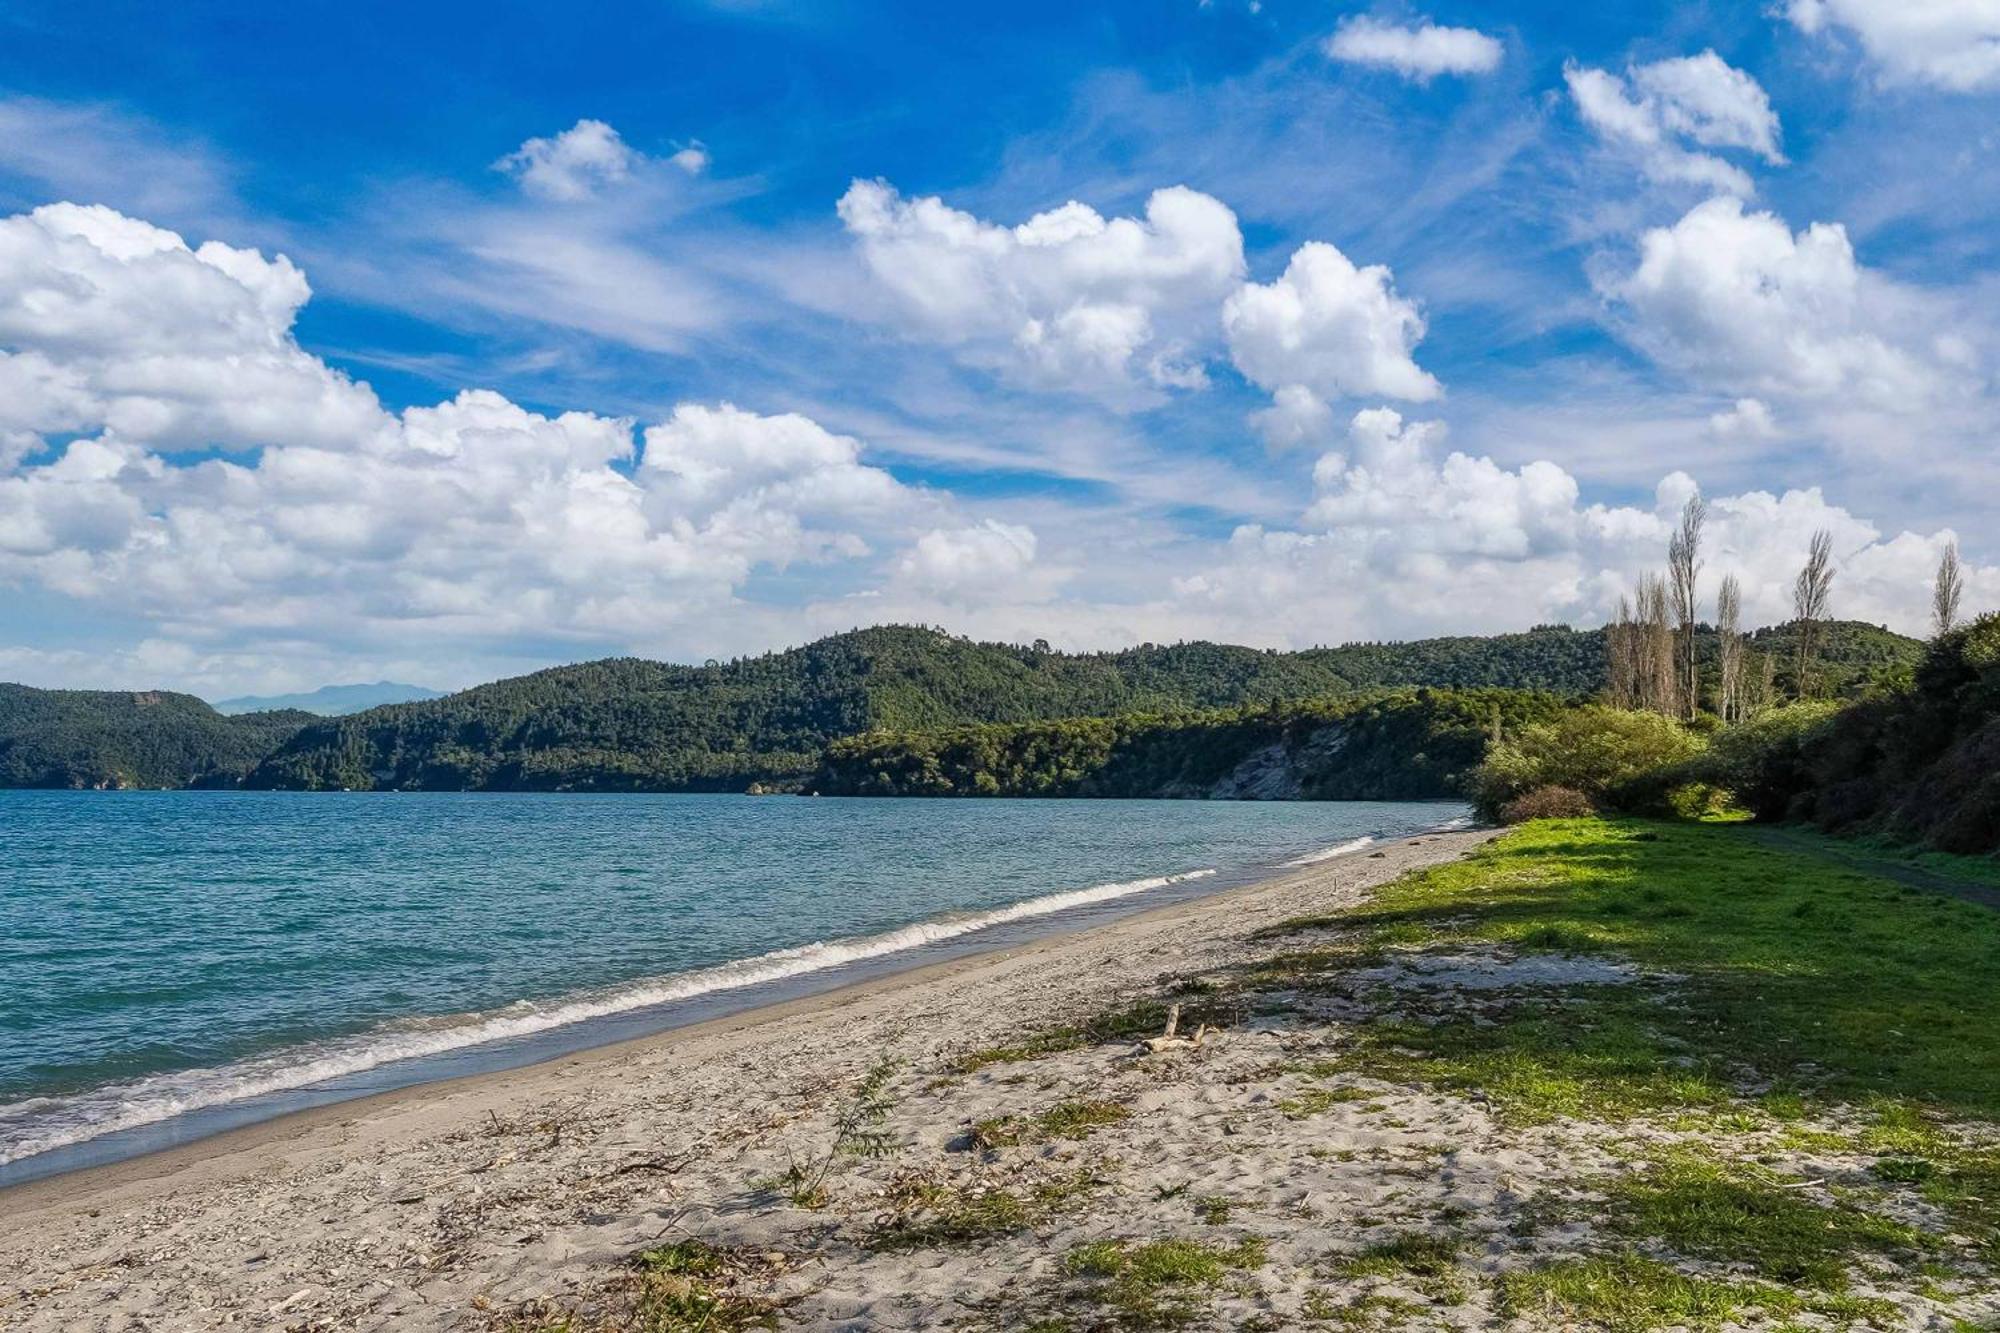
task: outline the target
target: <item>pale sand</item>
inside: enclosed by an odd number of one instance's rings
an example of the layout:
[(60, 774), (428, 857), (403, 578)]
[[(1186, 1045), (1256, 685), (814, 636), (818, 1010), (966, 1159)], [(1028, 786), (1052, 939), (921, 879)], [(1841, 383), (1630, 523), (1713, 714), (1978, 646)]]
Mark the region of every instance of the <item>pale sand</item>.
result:
[[(482, 1312), (534, 1297), (587, 1299), (624, 1257), (670, 1232), (793, 1252), (788, 1232), (828, 1222), (773, 1198), (765, 1183), (823, 1143), (842, 1091), (884, 1054), (904, 1061), (889, 1130), (908, 1139), (893, 1169), (970, 1154), (947, 1150), (972, 1121), (1054, 1101), (1005, 1065), (925, 1091), (951, 1057), (1114, 1007), (1151, 990), (1162, 976), (1198, 973), (1246, 958), (1248, 934), (1287, 915), (1334, 909), (1410, 867), (1455, 857), (1489, 836), (1474, 831), (1407, 840), (1255, 885), (1006, 951), (954, 962), (538, 1066), (426, 1086), (307, 1112), (132, 1161), (0, 1192), (0, 1326), (28, 1329), (199, 1329), (234, 1323), (256, 1327), (441, 1329), (483, 1325)], [(929, 1327), (1004, 1290), (1012, 1275), (982, 1258), (921, 1253), (883, 1258), (856, 1251), (847, 1265), (819, 1263), (787, 1284), (787, 1322), (809, 1327)], [(1140, 1067), (1109, 1069), (1102, 1049), (1059, 1057), (1110, 1094), (1134, 1096), (1139, 1115), (1096, 1142), (1127, 1157), (1135, 1135), (1197, 1177), (1227, 1169), (1201, 1166), (1207, 1132), (1184, 1123), (1201, 1110), (1151, 1088), (1155, 1074)], [(878, 1188), (885, 1164), (859, 1161), (832, 1182), (839, 1197)], [(1238, 1047), (1275, 1055), (1272, 1038), (1235, 1032), (1206, 1044), (1201, 1059)]]

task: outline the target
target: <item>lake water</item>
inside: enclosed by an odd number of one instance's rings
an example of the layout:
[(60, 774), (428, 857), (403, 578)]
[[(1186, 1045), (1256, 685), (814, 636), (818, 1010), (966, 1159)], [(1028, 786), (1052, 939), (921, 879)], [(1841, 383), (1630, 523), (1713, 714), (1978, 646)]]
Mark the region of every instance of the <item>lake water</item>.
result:
[(297, 1108), (453, 1074), (513, 1065), (1108, 918), (1236, 884), (1280, 866), (1458, 822), (1467, 812), (1456, 804), (854, 800), (718, 796), (0, 791), (0, 1184), (130, 1155)]

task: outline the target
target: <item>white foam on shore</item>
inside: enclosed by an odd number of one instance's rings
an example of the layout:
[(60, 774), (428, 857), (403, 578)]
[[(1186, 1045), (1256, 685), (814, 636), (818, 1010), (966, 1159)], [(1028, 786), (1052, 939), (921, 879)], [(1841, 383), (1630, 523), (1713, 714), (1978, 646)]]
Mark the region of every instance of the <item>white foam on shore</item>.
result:
[(1286, 868), (1298, 867), (1317, 863), (1353, 853), (1374, 844), (1376, 840), (1373, 836), (1363, 836), (1335, 846), (1308, 853), (1283, 863)]
[(354, 1036), (288, 1049), (216, 1067), (156, 1075), (71, 1096), (35, 1098), (0, 1105), (0, 1166), (111, 1133), (258, 1096), (298, 1089), (395, 1062), (533, 1034), (623, 1012), (794, 977), (917, 948), (1010, 922), (1045, 916), (1214, 875), (1215, 869), (1199, 870), (1057, 893), (990, 910), (921, 922), (873, 936), (811, 943), (695, 971), (553, 1002), (522, 1001), (501, 1009), (448, 1017), (403, 1020)]

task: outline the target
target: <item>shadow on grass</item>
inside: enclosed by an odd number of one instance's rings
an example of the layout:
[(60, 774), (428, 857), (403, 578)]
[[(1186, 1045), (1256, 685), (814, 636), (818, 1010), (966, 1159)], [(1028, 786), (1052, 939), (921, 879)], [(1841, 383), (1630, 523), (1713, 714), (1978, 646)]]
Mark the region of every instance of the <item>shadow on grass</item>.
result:
[[(1734, 1092), (1818, 1095), (1830, 1099), (1912, 1098), (1949, 1113), (1993, 1119), (2000, 1110), (2000, 1025), (1992, 1020), (2000, 983), (2000, 915), (1712, 826), (1629, 820), (1578, 820), (1525, 826), (1466, 859), (1417, 873), (1384, 888), (1369, 906), (1339, 916), (1289, 923), (1275, 932), (1336, 929), (1348, 960), (1376, 958), (1391, 948), (1611, 954), (1675, 980), (1656, 986), (1604, 987), (1583, 996), (1516, 997), (1496, 1016), (1496, 1000), (1460, 991), (1398, 998), (1405, 1022), (1362, 1025), (1353, 1057), (1402, 1076), (1511, 1094), (1531, 1114), (1618, 1113), (1720, 1104)], [(1340, 949), (1321, 952), (1332, 967)]]

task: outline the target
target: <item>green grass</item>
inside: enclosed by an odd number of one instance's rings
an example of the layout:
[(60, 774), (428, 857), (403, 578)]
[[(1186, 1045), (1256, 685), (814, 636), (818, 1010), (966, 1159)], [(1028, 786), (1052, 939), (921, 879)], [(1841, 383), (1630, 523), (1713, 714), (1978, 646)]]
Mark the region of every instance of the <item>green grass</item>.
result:
[(1130, 1109), (1118, 1103), (1099, 1100), (1073, 1100), (1060, 1103), (1033, 1117), (1007, 1116), (984, 1120), (974, 1126), (971, 1137), (976, 1146), (989, 1150), (1053, 1139), (1082, 1140), (1097, 1129), (1129, 1118)]
[[(1353, 913), (1286, 923), (1290, 931), (1340, 929), (1346, 937), (1321, 952), (1326, 968), (1378, 956), (1391, 947), (1611, 953), (1686, 979), (1664, 987), (1596, 987), (1582, 1005), (1560, 992), (1516, 1001), (1502, 1023), (1478, 1023), (1461, 996), (1416, 1022), (1362, 1024), (1345, 1063), (1366, 1073), (1487, 1093), (1508, 1114), (1527, 1121), (1565, 1115), (1610, 1118), (1724, 1107), (1747, 1080), (1763, 1086), (1768, 1113), (1796, 1115), (1799, 1099), (1858, 1101), (1886, 1095), (1908, 1098), (1949, 1114), (1990, 1118), (2000, 1114), (2000, 1025), (1990, 1021), (1991, 997), (2000, 991), (2000, 913), (1755, 842), (1744, 830), (1725, 825), (1589, 819), (1527, 824), (1470, 857), (1403, 878)], [(1310, 976), (1310, 964), (1296, 964), (1288, 984)]]
[(1748, 1315), (1785, 1316), (1808, 1312), (1842, 1323), (1895, 1312), (1877, 1303), (1835, 1297), (1812, 1300), (1761, 1283), (1721, 1280), (1690, 1275), (1654, 1259), (1629, 1252), (1620, 1256), (1564, 1259), (1504, 1275), (1498, 1281), (1499, 1310), (1504, 1317), (1560, 1327), (1591, 1326), (1613, 1333), (1638, 1333), (1661, 1328), (1710, 1329)]
[(1363, 1249), (1360, 1253), (1334, 1263), (1334, 1272), (1347, 1278), (1380, 1277), (1404, 1281), (1431, 1298), (1450, 1304), (1460, 1303), (1467, 1297), (1457, 1260), (1464, 1243), (1455, 1235), (1419, 1232), (1400, 1232)]
[(1611, 1227), (1637, 1243), (1662, 1242), (1678, 1255), (1742, 1265), (1755, 1275), (1786, 1284), (1803, 1284), (1833, 1292), (1846, 1288), (1850, 1266), (1864, 1254), (1911, 1261), (1935, 1244), (1923, 1232), (1840, 1199), (1825, 1203), (1796, 1188), (1804, 1182), (1754, 1167), (1691, 1152), (1674, 1154), (1614, 1183), (1608, 1190)]
[(1221, 1285), (1232, 1272), (1253, 1270), (1265, 1264), (1265, 1243), (1252, 1237), (1232, 1247), (1220, 1247), (1183, 1239), (1168, 1239), (1139, 1244), (1121, 1240), (1105, 1240), (1080, 1246), (1069, 1253), (1064, 1266), (1068, 1273), (1097, 1281), (1092, 1296), (1109, 1312), (1117, 1327), (1131, 1329), (1172, 1328), (1192, 1321), (1199, 1314), (1194, 1298), (1200, 1291)]

